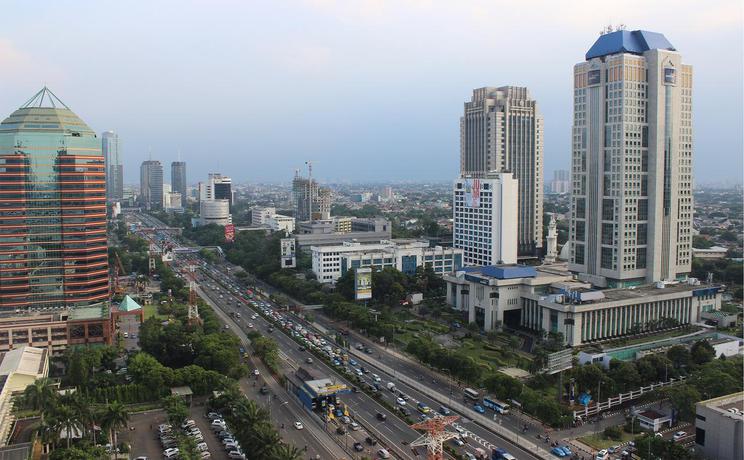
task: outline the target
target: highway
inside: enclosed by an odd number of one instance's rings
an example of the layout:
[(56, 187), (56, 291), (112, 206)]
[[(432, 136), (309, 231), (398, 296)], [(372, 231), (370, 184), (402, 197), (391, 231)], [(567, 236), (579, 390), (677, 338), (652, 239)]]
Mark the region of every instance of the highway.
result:
[[(281, 349), (280, 356), (292, 370), (302, 366), (318, 377), (331, 377), (348, 384), (371, 389), (376, 382), (380, 388), (379, 395), (388, 405), (405, 407), (411, 420), (418, 421), (426, 416), (418, 407), (420, 403), (429, 407), (428, 416), (432, 416), (445, 404), (453, 414), (462, 416), (455, 426), (467, 443), (459, 448), (454, 441), (449, 441), (451, 446), (462, 453), (475, 454), (475, 448), (501, 447), (519, 459), (548, 458), (539, 447), (529, 450), (524, 449), (512, 440), (520, 436), (521, 421), (514, 420), (509, 416), (502, 416), (499, 422), (505, 425), (500, 431), (506, 435), (501, 437), (486, 427), (492, 422), (469, 408), (463, 407), (461, 390), (448, 384), (437, 374), (429, 371), (422, 366), (397, 358), (363, 337), (352, 335), (349, 352), (353, 360), (339, 367), (353, 374), (360, 374), (352, 381), (341, 376), (335, 369), (316, 358), (311, 365), (307, 363), (308, 351), (300, 351), (298, 343), (282, 328), (272, 334)], [(345, 395), (341, 398), (349, 407), (357, 420), (400, 457), (414, 458), (414, 453), (408, 446), (419, 434), (367, 394), (360, 392)], [(241, 312), (240, 326), (246, 330), (249, 322), (257, 329), (268, 335), (269, 323), (260, 316), (253, 320), (247, 320), (253, 313), (246, 313), (245, 307), (251, 305), (241, 292), (241, 285), (230, 273), (236, 269), (226, 270), (227, 261), (219, 267), (206, 264), (199, 260), (203, 270), (199, 280), (203, 294), (228, 314)], [(333, 343), (333, 330), (337, 326), (326, 320), (322, 320), (321, 330), (288, 312), (283, 312), (281, 317), (303, 327), (317, 337), (322, 337), (329, 343)], [(150, 216), (138, 215), (142, 221), (156, 228), (164, 225)], [(370, 349), (372, 355), (352, 348), (356, 343)], [(398, 390), (394, 393), (386, 389), (387, 382), (393, 382)], [(384, 413), (388, 418), (383, 422), (377, 420), (377, 413)], [(180, 256), (175, 267), (182, 266), (184, 257)], [(276, 311), (277, 306), (267, 301), (262, 301)], [(532, 430), (525, 436), (534, 436), (538, 431)], [(507, 426), (516, 432), (506, 431)], [(476, 424), (472, 419), (482, 419)]]

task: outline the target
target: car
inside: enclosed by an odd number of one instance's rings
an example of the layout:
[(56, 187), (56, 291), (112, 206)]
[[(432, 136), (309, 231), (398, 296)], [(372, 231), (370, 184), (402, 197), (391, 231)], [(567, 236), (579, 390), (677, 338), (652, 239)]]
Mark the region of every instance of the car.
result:
[(227, 438), (232, 438), (233, 436), (231, 432), (224, 430), (223, 431), (219, 431), (216, 436), (220, 440)]
[(356, 360), (352, 359), (350, 359), (349, 362), (352, 366), (357, 366), (358, 364), (358, 362)]
[(346, 416), (342, 416), (340, 419), (342, 423), (347, 424), (351, 423), (351, 421), (350, 417)]
[(366, 443), (372, 446), (376, 445), (377, 444), (377, 440), (373, 438), (369, 437), (366, 437), (365, 440)]
[(336, 430), (336, 433), (340, 435), (345, 435), (346, 433), (346, 429), (342, 426), (338, 426)]
[(194, 441), (198, 443), (199, 442), (203, 442), (204, 440), (204, 438), (202, 434), (197, 434), (192, 436), (191, 436)]
[(246, 456), (242, 453), (238, 451), (232, 451), (227, 453), (227, 455), (229, 459), (241, 460), (245, 460)]
[(386, 459), (390, 458), (390, 454), (386, 449), (382, 448), (377, 451), (378, 458)]
[(260, 371), (258, 369), (254, 369), (253, 374), (254, 376), (258, 376), (260, 375)]
[(463, 446), (465, 443), (458, 437), (454, 438), (452, 438), (452, 441), (455, 445), (459, 446)]
[(478, 404), (474, 404), (473, 409), (477, 412), (481, 414), (483, 414), (485, 413), (485, 409), (480, 405)]
[(226, 452), (235, 451), (240, 451), (240, 447), (239, 443), (235, 442), (230, 442), (232, 443), (226, 443), (224, 447)]
[(372, 376), (374, 382), (381, 382), (381, 379), (378, 374), (373, 373)]
[(364, 375), (362, 371), (358, 369), (355, 369), (355, 372), (358, 377), (363, 377), (363, 375)]
[(361, 429), (361, 426), (356, 422), (351, 422), (351, 425), (350, 423), (349, 428), (353, 431), (357, 431)]
[(355, 442), (353, 445), (354, 450), (358, 452), (360, 452), (364, 450), (364, 446), (359, 442)]
[(308, 357), (307, 359), (306, 357), (306, 363), (311, 364), (313, 363), (313, 359), (312, 357)]
[(202, 434), (200, 429), (196, 427), (193, 427), (185, 432), (186, 435), (193, 436), (200, 435)]
[(221, 419), (222, 418), (221, 414), (220, 414), (216, 412), (210, 412), (206, 414), (206, 418), (207, 418), (211, 420), (217, 419)]
[(465, 429), (462, 427), (458, 425), (454, 425), (455, 430), (461, 435), (465, 435)]
[(566, 456), (572, 456), (573, 454), (569, 447), (565, 445), (561, 446), (557, 446), (561, 448)]
[(227, 427), (226, 426), (225, 422), (221, 419), (215, 419), (210, 424), (213, 430), (217, 431), (221, 431), (225, 429)]
[(170, 449), (166, 449), (163, 453), (163, 457), (167, 459), (170, 459), (178, 457), (179, 449), (177, 448), (168, 448)]
[(464, 454), (464, 458), (467, 460), (477, 460), (476, 456), (473, 454), (469, 452), (465, 452)]
[(129, 337), (129, 333), (128, 332), (124, 332), (123, 335), (124, 338), (128, 338)]
[(196, 449), (201, 452), (207, 451), (208, 449), (208, 447), (207, 443), (203, 442), (196, 444)]
[(425, 414), (428, 414), (431, 410), (427, 405), (421, 402), (420, 402), (417, 404), (417, 408), (422, 412)]
[(451, 414), (451, 412), (448, 408), (444, 406), (440, 406), (439, 411), (439, 413), (445, 416), (447, 416)]
[(400, 413), (404, 416), (410, 416), (411, 412), (406, 407), (400, 406), (399, 405), (398, 409)]
[(380, 421), (385, 421), (387, 417), (385, 416), (387, 415), (379, 412), (376, 414), (376, 418)]
[(192, 419), (188, 419), (181, 424), (181, 428), (184, 429), (185, 429), (196, 426), (196, 422)]
[(224, 327), (225, 330), (228, 330), (229, 329), (229, 325), (227, 324), (225, 324)]
[(148, 457), (144, 456), (140, 456), (135, 459), (136, 460), (148, 460)]
[(249, 328), (253, 328), (254, 326), (254, 324), (252, 323), (248, 323), (247, 326)]
[(555, 447), (551, 449), (551, 453), (558, 457), (562, 458), (567, 456), (566, 455), (565, 452), (559, 447)]
[(367, 347), (364, 349), (365, 353), (370, 354), (372, 354), (372, 350), (368, 347)]
[(200, 452), (200, 458), (203, 459), (210, 459), (211, 457), (211, 453), (208, 451), (202, 451), (204, 452)]
[(304, 346), (303, 346), (301, 346), (297, 349), (302, 352), (307, 350), (306, 349)]
[(268, 387), (264, 385), (264, 386), (261, 387), (259, 391), (260, 391), (260, 393), (265, 395), (269, 393), (269, 391)]
[(406, 405), (406, 401), (400, 397), (396, 399), (396, 403), (401, 406)]
[(298, 430), (302, 430), (304, 428), (303, 424), (299, 421), (295, 421), (294, 423), (294, 427)]
[(235, 442), (235, 440), (231, 437), (225, 437), (227, 438), (223, 438), (222, 441), (223, 445), (234, 444)]
[(688, 434), (684, 431), (679, 431), (675, 433), (674, 432), (673, 439), (675, 441), (677, 441), (686, 437), (687, 435)]
[(609, 454), (607, 450), (605, 449), (601, 449), (603, 450), (598, 451), (595, 458), (597, 460), (609, 460)]
[(423, 421), (421, 422), (429, 420), (431, 418), (426, 414), (422, 414), (419, 416), (419, 420)]

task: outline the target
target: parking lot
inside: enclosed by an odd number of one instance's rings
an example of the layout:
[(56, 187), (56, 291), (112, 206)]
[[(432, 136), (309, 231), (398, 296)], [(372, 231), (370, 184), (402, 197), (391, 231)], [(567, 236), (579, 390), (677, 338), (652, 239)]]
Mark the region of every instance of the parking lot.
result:
[[(131, 459), (143, 456), (151, 460), (163, 458), (163, 449), (159, 440), (158, 425), (168, 422), (165, 412), (159, 410), (136, 414), (130, 416), (130, 429), (127, 433), (121, 432), (120, 439), (124, 442), (129, 442), (131, 446)], [(212, 460), (227, 460), (227, 455), (223, 448), (221, 443), (210, 428), (208, 419), (204, 418), (204, 409), (201, 405), (190, 410), (190, 418), (194, 420), (202, 433)]]

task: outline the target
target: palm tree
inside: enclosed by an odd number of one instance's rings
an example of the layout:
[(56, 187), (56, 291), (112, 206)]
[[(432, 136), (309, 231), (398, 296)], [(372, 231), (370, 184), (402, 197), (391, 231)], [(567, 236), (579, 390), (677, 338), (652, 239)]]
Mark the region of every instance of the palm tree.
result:
[(273, 447), (271, 453), (270, 457), (274, 460), (300, 460), (302, 457), (303, 451), (292, 445), (281, 442)]
[(117, 439), (117, 430), (126, 426), (128, 422), (129, 418), (128, 412), (122, 403), (118, 401), (113, 402), (108, 404), (105, 409), (102, 415), (102, 425), (110, 431), (112, 443), (112, 452), (116, 453)]
[(55, 409), (53, 416), (55, 430), (59, 433), (65, 432), (66, 438), (66, 445), (68, 449), (70, 447), (71, 439), (75, 431), (83, 429), (83, 424), (77, 412), (70, 406), (62, 404)]
[(48, 378), (42, 378), (36, 380), (24, 390), (24, 399), (25, 403), (35, 410), (39, 410), (41, 413), (41, 420), (44, 421), (45, 415), (53, 406), (53, 404), (56, 399), (56, 394), (51, 382)]
[(42, 445), (52, 445), (56, 444), (59, 440), (59, 433), (56, 429), (54, 425), (55, 424), (53, 420), (45, 419), (47, 420), (42, 420), (37, 428), (37, 432), (41, 439)]

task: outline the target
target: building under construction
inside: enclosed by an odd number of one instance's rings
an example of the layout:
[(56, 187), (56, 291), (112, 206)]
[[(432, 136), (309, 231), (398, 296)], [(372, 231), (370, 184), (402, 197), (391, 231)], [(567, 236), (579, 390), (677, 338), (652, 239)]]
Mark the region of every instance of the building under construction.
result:
[(305, 177), (300, 176), (299, 171), (296, 171), (292, 184), (293, 198), (295, 217), (298, 222), (329, 219), (331, 208), (331, 193), (330, 189), (324, 187), (320, 187), (316, 181), (312, 178), (312, 168), (308, 161), (309, 176)]

